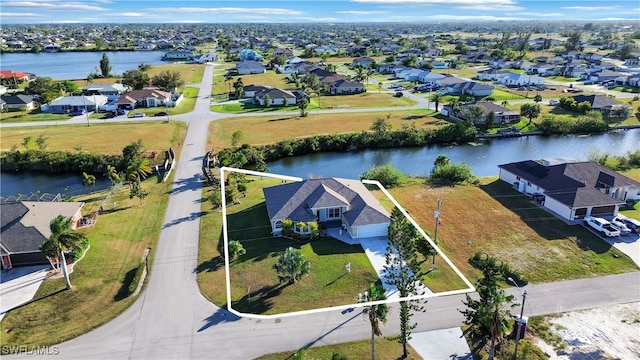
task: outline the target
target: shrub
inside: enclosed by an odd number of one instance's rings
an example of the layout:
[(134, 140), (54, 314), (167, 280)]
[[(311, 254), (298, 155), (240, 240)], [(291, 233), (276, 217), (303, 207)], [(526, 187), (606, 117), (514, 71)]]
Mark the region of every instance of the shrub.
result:
[[(529, 283), (528, 282), (525, 277), (516, 271), (510, 268), (508, 264), (502, 261), (498, 266), (499, 271), (504, 277), (504, 281), (507, 281), (507, 278), (511, 277), (515, 281), (518, 286), (523, 286)], [(481, 269), (486, 266), (492, 259), (488, 254), (484, 254), (478, 251), (469, 259), (470, 264), (477, 268)]]
[(290, 219), (284, 219), (286, 220), (282, 220), (282, 231), (283, 235), (290, 235), (293, 231), (293, 221)]
[(477, 179), (473, 174), (469, 165), (462, 163), (458, 164), (449, 164), (435, 167), (430, 174), (429, 181), (436, 184), (451, 185), (471, 183), (475, 183)]
[(133, 294), (136, 290), (140, 281), (142, 278), (143, 273), (146, 267), (146, 261), (141, 261), (131, 282), (129, 285), (128, 290), (129, 294)]
[(370, 179), (379, 181), (384, 187), (388, 188), (392, 188), (397, 186), (401, 183), (404, 178), (404, 174), (400, 171), (395, 168), (390, 162), (384, 165), (374, 166), (360, 176), (360, 179)]

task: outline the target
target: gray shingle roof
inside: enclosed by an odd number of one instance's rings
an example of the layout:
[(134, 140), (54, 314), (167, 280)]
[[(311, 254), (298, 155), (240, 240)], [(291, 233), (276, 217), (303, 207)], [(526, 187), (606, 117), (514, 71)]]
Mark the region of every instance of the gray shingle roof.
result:
[(533, 183), (545, 190), (544, 194), (572, 207), (597, 206), (606, 205), (623, 204), (624, 202), (603, 193), (600, 189), (606, 186), (611, 187), (631, 186), (640, 187), (640, 183), (596, 163), (590, 162), (578, 162), (564, 163), (547, 166), (532, 160), (499, 165), (500, 168)]
[(300, 182), (296, 182), (265, 188), (263, 190), (269, 218), (274, 221), (276, 220), (291, 219), (295, 221), (313, 221), (317, 218), (311, 211), (311, 207), (339, 207), (348, 204), (347, 210), (344, 214), (346, 221), (352, 226), (356, 226), (385, 223), (389, 223), (389, 215), (362, 183), (356, 180), (337, 178), (324, 178), (320, 179), (310, 179)]

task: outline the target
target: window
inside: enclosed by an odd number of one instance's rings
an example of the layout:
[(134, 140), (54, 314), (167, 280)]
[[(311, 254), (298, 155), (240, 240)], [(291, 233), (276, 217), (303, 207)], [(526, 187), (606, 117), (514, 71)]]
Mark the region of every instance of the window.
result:
[(282, 221), (277, 221), (275, 224), (275, 228), (277, 229), (281, 229), (282, 227)]
[(340, 208), (331, 208), (329, 209), (328, 210), (328, 217), (331, 218), (339, 218), (340, 216)]

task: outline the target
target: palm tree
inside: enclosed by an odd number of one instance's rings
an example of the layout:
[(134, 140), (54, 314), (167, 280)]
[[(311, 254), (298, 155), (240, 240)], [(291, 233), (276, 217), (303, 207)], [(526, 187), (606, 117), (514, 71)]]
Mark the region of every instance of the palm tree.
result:
[(88, 240), (86, 236), (73, 230), (71, 226), (72, 222), (71, 218), (67, 218), (63, 215), (59, 215), (50, 222), (51, 235), (50, 235), (48, 240), (40, 246), (40, 249), (47, 258), (54, 258), (58, 261), (61, 261), (61, 265), (59, 262), (59, 267), (62, 267), (62, 271), (65, 279), (67, 290), (72, 288), (66, 263), (66, 260), (64, 252), (67, 250), (78, 250), (82, 248), (82, 243)]
[[(366, 306), (363, 310), (363, 315), (366, 315), (369, 320), (371, 327), (371, 356), (372, 360), (375, 360), (375, 336), (383, 336), (380, 327), (380, 322), (386, 323), (386, 317), (388, 310), (387, 304), (379, 304), (377, 305)], [(372, 284), (370, 287), (368, 294), (365, 294), (365, 301), (370, 301), (387, 300), (384, 291)]]
[(148, 159), (142, 158), (136, 158), (131, 161), (127, 168), (127, 178), (134, 180), (139, 181), (146, 178), (148, 174), (152, 172)]
[(430, 101), (435, 103), (435, 108), (436, 112), (439, 111), (439, 105), (443, 98), (442, 94), (436, 92), (430, 97)]
[(106, 170), (104, 176), (107, 176), (112, 183), (113, 184), (119, 183), (121, 179), (121, 175), (113, 165), (107, 165)]
[(88, 174), (85, 172), (83, 172), (82, 175), (82, 182), (83, 186), (95, 186), (96, 181), (96, 177), (93, 175)]
[(310, 272), (310, 264), (302, 254), (300, 250), (289, 246), (279, 257), (276, 264), (273, 266), (282, 282), (286, 281), (290, 284), (294, 283), (302, 277)]

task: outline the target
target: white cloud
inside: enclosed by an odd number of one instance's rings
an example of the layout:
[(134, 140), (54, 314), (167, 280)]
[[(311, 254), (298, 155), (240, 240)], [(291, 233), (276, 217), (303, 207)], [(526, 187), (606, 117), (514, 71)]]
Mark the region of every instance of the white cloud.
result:
[(596, 20), (605, 21), (626, 21), (631, 19), (625, 18), (619, 18), (612, 17), (608, 18), (600, 18)]
[(298, 17), (294, 20), (300, 21), (321, 22), (337, 22), (342, 20), (337, 18), (331, 17), (316, 18), (314, 17)]
[(437, 15), (432, 15), (421, 17), (423, 19), (437, 20), (446, 21), (495, 21), (518, 20), (526, 20), (525, 18), (519, 17), (504, 17), (485, 15), (458, 15), (441, 14)]
[(278, 15), (302, 15), (301, 11), (279, 8), (233, 8), (229, 7), (221, 8), (211, 8), (189, 7), (182, 7), (180, 8), (157, 8), (153, 11), (158, 11), (176, 13), (187, 13), (230, 14), (243, 14)]
[(354, 15), (364, 15), (383, 14), (388, 12), (380, 11), (357, 11), (353, 10), (351, 11), (337, 11), (335, 12), (339, 14)]
[(360, 3), (366, 3), (386, 5), (392, 5), (396, 4), (401, 5), (407, 4), (426, 5), (444, 5), (455, 6), (494, 5), (513, 6), (517, 3), (512, 0), (351, 0), (351, 2)]
[(2, 12), (0, 15), (1, 17), (22, 18), (39, 18), (46, 17), (45, 15), (32, 13), (12, 13)]
[(144, 13), (128, 12), (122, 12), (124, 13), (113, 14), (111, 14), (115, 16), (130, 17), (146, 17), (149, 15)]
[(566, 10), (570, 10), (589, 11), (595, 11), (610, 10), (614, 10), (620, 8), (620, 6), (616, 5), (614, 6), (573, 6), (561, 7), (561, 9)]
[(506, 13), (506, 15), (514, 15), (530, 17), (536, 18), (547, 17), (558, 17), (565, 16), (565, 14), (557, 13), (547, 13), (527, 12), (519, 12), (517, 13)]
[(102, 11), (107, 9), (99, 6), (90, 5), (82, 2), (64, 1), (55, 2), (41, 1), (8, 1), (2, 3), (2, 7), (7, 8), (7, 7), (14, 8), (33, 8), (51, 10), (74, 11)]
[(458, 9), (473, 10), (478, 10), (499, 11), (515, 11), (524, 9), (518, 6), (502, 4), (491, 4), (469, 5), (465, 4), (466, 5), (456, 6), (453, 7)]

